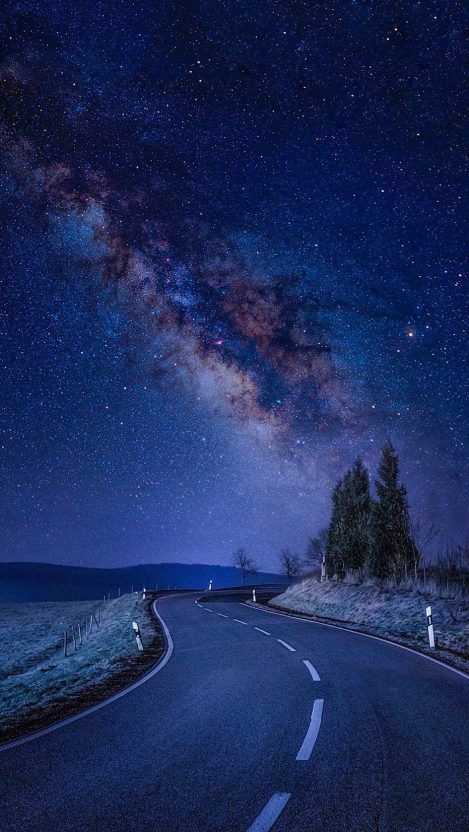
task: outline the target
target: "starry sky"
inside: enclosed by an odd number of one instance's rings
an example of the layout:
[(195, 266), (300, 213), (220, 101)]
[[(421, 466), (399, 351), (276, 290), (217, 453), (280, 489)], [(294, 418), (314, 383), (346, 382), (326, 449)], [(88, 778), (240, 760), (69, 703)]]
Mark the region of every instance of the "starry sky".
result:
[(221, 0), (166, 2), (12, 2), (0, 28), (0, 362), (1, 558), (108, 566), (166, 560), (229, 563), (234, 549), (244, 545), (265, 569), (274, 569), (282, 546), (303, 552), (308, 538), (328, 522), (331, 486), (358, 454), (374, 472), (381, 445), (390, 438), (399, 451), (414, 516), (441, 526), (441, 538), (463, 539), (467, 533), (467, 392), (464, 360), (467, 353), (464, 270), (468, 244), (464, 223), (464, 11), (460, 2)]

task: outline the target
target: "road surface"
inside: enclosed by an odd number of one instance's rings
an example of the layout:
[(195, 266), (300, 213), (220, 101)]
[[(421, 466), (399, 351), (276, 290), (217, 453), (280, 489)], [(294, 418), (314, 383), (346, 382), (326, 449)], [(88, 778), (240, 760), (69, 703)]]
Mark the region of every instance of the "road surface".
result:
[(161, 598), (156, 604), (171, 634), (175, 650), (163, 670), (124, 697), (86, 717), (28, 743), (0, 753), (0, 827), (3, 832), (143, 832), (281, 832), (459, 832), (468, 832), (469, 818), (467, 781), (469, 737), (467, 714), (469, 683), (467, 678), (415, 654), (371, 638), (246, 606), (232, 597), (204, 597), (198, 604), (196, 594)]

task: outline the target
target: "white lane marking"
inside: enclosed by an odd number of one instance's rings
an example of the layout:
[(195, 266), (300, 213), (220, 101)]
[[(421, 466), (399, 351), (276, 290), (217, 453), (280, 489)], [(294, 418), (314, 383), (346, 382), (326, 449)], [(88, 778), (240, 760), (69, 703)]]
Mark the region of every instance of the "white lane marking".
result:
[(246, 626), (248, 626), (247, 622), (241, 620), (236, 618), (233, 618), (232, 620), (238, 623), (242, 624)]
[(254, 629), (266, 635), (271, 635), (271, 633), (265, 630), (258, 627), (254, 627)]
[(314, 681), (320, 681), (320, 678), (318, 673), (312, 664), (307, 660), (303, 660), (303, 662), (309, 671)]
[(217, 614), (221, 617), (227, 618), (228, 616), (225, 614), (218, 612)]
[(204, 607), (205, 610), (211, 612), (211, 613), (215, 611), (214, 610)]
[(324, 699), (319, 699), (314, 701), (310, 723), (305, 738), (296, 758), (297, 761), (305, 761), (309, 759), (318, 735), (321, 723)]
[(247, 832), (268, 832), (280, 815), (289, 799), (291, 797), (291, 793), (287, 793), (277, 792), (279, 793), (274, 793), (258, 816), (248, 829)]
[(295, 652), (295, 648), (294, 648), (286, 642), (281, 639), (277, 638), (276, 640), (291, 652)]
[(16, 747), (41, 737), (66, 726), (101, 709), (102, 708), (118, 700), (152, 678), (157, 673), (163, 669), (171, 657), (174, 647), (172, 639), (168, 628), (162, 617), (158, 612), (156, 608), (156, 601), (154, 601), (152, 608), (155, 615), (162, 627), (166, 639), (167, 649), (164, 655), (154, 668), (144, 676), (131, 685), (127, 687), (110, 697), (85, 710), (66, 719), (62, 720), (36, 732), (15, 740), (0, 745), (0, 751), (2, 751)]
[(293, 613), (287, 613), (265, 608), (259, 610), (259, 605), (255, 606), (244, 602), (239, 602), (243, 605), (258, 612), (292, 618), (298, 621), (319, 626), (329, 627), (341, 630), (357, 636), (373, 639), (397, 648), (413, 653), (413, 654), (436, 664), (445, 669), (455, 673), (469, 681), (469, 674), (450, 665), (442, 661), (413, 648), (409, 647), (379, 636), (366, 633), (336, 624), (328, 623), (308, 618), (304, 618)]

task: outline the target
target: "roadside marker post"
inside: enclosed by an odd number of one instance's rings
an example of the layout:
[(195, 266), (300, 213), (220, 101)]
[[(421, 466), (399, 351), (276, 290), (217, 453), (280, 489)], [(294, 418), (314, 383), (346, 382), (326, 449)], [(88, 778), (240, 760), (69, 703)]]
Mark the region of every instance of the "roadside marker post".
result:
[(321, 582), (324, 582), (326, 579), (326, 567), (325, 554), (323, 554), (321, 566)]
[(254, 587), (252, 593), (253, 593), (253, 597), (252, 599), (255, 604), (256, 602), (256, 591)]
[(139, 651), (143, 651), (143, 645), (140, 632), (138, 623), (134, 621), (133, 621), (132, 625), (134, 630), (137, 644)]
[(426, 606), (426, 612), (427, 624), (428, 632), (429, 644), (432, 649), (435, 648), (435, 642), (433, 625), (432, 620), (432, 610), (431, 606)]
[(209, 580), (209, 585), (208, 590), (211, 591), (212, 589), (212, 579)]
[(68, 642), (67, 635), (67, 630), (64, 630), (63, 633), (63, 645), (64, 657), (67, 657), (67, 646)]

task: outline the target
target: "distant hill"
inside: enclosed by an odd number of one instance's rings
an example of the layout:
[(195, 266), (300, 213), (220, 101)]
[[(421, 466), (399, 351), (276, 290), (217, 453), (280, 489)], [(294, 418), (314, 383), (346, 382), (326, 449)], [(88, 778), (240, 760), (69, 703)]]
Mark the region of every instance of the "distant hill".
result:
[[(162, 563), (110, 569), (83, 567), (31, 562), (0, 563), (0, 603), (13, 603), (43, 601), (91, 600), (100, 599), (109, 593), (115, 598), (120, 589), (121, 594), (147, 586), (151, 589), (206, 589), (211, 578), (214, 589), (241, 585), (241, 572), (233, 567), (202, 564)], [(259, 573), (249, 577), (249, 584), (274, 583), (284, 581), (281, 575), (269, 573)]]

